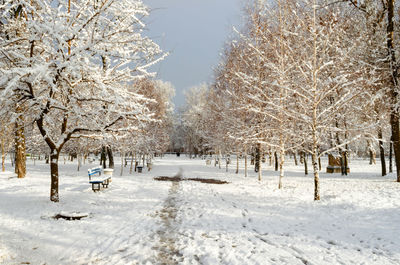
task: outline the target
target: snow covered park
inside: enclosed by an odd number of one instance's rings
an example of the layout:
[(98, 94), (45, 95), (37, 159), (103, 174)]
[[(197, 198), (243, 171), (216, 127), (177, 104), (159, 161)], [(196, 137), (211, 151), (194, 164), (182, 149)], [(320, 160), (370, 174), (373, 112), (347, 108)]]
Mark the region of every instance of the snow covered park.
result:
[[(399, 23), (400, 5), (394, 1), (268, 0), (242, 0), (240, 25), (224, 26), (227, 37), (224, 44), (217, 39), (225, 34), (213, 32), (223, 23), (212, 20), (212, 13), (223, 16), (234, 3), (226, 1), (63, 0), (2, 0), (0, 6), (0, 264), (68, 265), (183, 264), (291, 264), (309, 265), (338, 264), (400, 264), (400, 62)], [(173, 34), (149, 31), (157, 22), (172, 30)], [(184, 9), (183, 2), (191, 2), (195, 12), (191, 13)], [(218, 42), (221, 48), (216, 51), (207, 41)], [(185, 16), (166, 15), (167, 9)], [(159, 21), (153, 17), (153, 10), (161, 15)], [(215, 8), (209, 7), (206, 2), (215, 3)], [(206, 22), (202, 10), (207, 10)]]
[[(250, 170), (247, 179), (243, 175), (244, 163), (240, 160), (240, 171), (237, 175), (232, 165), (228, 172), (213, 165), (206, 165), (205, 160), (168, 155), (163, 158), (155, 158), (153, 170), (130, 174), (126, 168), (120, 177), (120, 167), (116, 166), (110, 187), (94, 193), (88, 181), (87, 169), (96, 166), (98, 162), (82, 165), (80, 172), (75, 162), (60, 163), (59, 203), (49, 202), (49, 165), (42, 161), (27, 161), (27, 177), (19, 179), (10, 171), (0, 174), (0, 264), (226, 264), (400, 264), (400, 188), (393, 173), (381, 178), (379, 165), (369, 165), (367, 160), (351, 160), (351, 174), (347, 176), (323, 173), (327, 160), (322, 161), (323, 169), (321, 173), (321, 201), (313, 201), (313, 174), (305, 176), (302, 165), (295, 166), (292, 159), (287, 158), (286, 176), (283, 180), (283, 189), (278, 189), (278, 174), (267, 163), (263, 164), (263, 180), (258, 182), (256, 173)], [(52, 218), (61, 213), (87, 213), (87, 218), (72, 221)], [(229, 184), (213, 184), (187, 180), (185, 178), (201, 178), (227, 181)], [(180, 174), (183, 181), (155, 181), (154, 177), (173, 177)]]

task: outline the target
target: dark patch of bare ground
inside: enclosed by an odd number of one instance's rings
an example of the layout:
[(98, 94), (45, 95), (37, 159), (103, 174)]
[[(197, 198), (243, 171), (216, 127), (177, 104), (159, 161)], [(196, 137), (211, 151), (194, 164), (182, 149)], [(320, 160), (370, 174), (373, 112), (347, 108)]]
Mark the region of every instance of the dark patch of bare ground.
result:
[(75, 220), (81, 220), (81, 219), (89, 216), (87, 214), (77, 215), (71, 215), (71, 216), (64, 214), (58, 214), (54, 216), (53, 217), (53, 218), (58, 220), (58, 219), (62, 218), (60, 219), (70, 220), (68, 221)]
[(183, 180), (181, 177), (173, 176), (175, 177), (160, 176), (159, 177), (155, 177), (154, 180), (161, 181), (168, 181), (179, 182)]
[(175, 176), (173, 177), (163, 176), (159, 176), (161, 177), (155, 177), (154, 180), (161, 181), (170, 181), (174, 182), (187, 181), (195, 181), (208, 184), (229, 184), (229, 182), (215, 179), (194, 178), (183, 178)]

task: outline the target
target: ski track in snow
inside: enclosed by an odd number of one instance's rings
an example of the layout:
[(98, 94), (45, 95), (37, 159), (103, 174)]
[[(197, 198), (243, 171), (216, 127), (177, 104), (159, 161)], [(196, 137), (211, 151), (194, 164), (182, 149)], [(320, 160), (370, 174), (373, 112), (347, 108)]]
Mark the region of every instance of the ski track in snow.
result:
[[(379, 165), (369, 166), (367, 161), (352, 160), (350, 177), (321, 173), (321, 201), (313, 202), (313, 181), (311, 176), (304, 176), (301, 166), (297, 167), (288, 162), (282, 190), (277, 189), (278, 174), (264, 163), (263, 181), (258, 182), (255, 173), (250, 171), (247, 180), (243, 176), (243, 162), (239, 175), (218, 168), (213, 166), (206, 166), (204, 160), (168, 157), (156, 160), (153, 171), (120, 176), (117, 168), (109, 188), (97, 193), (92, 193), (86, 173), (89, 165), (83, 165), (80, 172), (76, 172), (76, 165), (60, 163), (60, 203), (51, 203), (48, 198), (50, 180), (47, 165), (38, 161), (35, 166), (28, 161), (28, 176), (21, 180), (13, 178), (13, 172), (0, 173), (0, 226), (0, 263), (10, 265), (25, 263), (38, 264), (244, 264), (400, 264), (400, 227), (398, 223), (400, 219), (400, 185), (394, 182), (394, 174), (384, 178), (379, 176)], [(191, 181), (173, 182), (152, 180), (157, 176), (175, 176), (179, 168), (184, 177), (221, 179), (231, 183), (222, 185), (207, 184)], [(89, 213), (89, 217), (78, 221), (55, 220), (50, 218), (61, 211), (77, 211)]]

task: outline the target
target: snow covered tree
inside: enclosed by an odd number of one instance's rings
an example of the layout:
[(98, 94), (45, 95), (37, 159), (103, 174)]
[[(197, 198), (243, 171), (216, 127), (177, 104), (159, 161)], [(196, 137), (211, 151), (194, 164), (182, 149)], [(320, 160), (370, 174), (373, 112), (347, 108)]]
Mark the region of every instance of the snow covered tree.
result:
[[(23, 96), (21, 93), (14, 93), (12, 100), (15, 104), (9, 108), (3, 108), (8, 111), (2, 115), (12, 116), (11, 119), (16, 123), (12, 127), (14, 128), (15, 158), (15, 172), (19, 178), (24, 178), (26, 174), (26, 152), (24, 126), (24, 110), (27, 108), (22, 100)], [(23, 6), (21, 5), (16, 5), (8, 10), (8, 17), (12, 19), (15, 23), (11, 26), (5, 22), (6, 16), (2, 17), (0, 21), (0, 38), (9, 39), (11, 35), (18, 39), (26, 38), (25, 32), (27, 27), (24, 27)], [(3, 53), (0, 57), (0, 68), (4, 68), (7, 69), (14, 66), (21, 61), (18, 57), (13, 61), (9, 60), (3, 61), (2, 58), (7, 58), (7, 54)], [(7, 76), (2, 76), (0, 79), (0, 87), (4, 90), (4, 83), (6, 80)], [(23, 49), (19, 49), (19, 52), (24, 52)]]
[(142, 94), (150, 100), (146, 104), (146, 106), (152, 114), (152, 121), (142, 125), (142, 128), (137, 132), (135, 132), (140, 139), (140, 145), (135, 145), (141, 149), (135, 151), (139, 151), (144, 155), (152, 156), (152, 153), (161, 153), (166, 151), (169, 145), (170, 141), (169, 135), (172, 128), (172, 115), (174, 107), (172, 103), (172, 99), (175, 93), (174, 88), (171, 83), (159, 80), (143, 79), (135, 83), (134, 86), (140, 94)]
[[(397, 182), (400, 182), (400, 119), (399, 114), (400, 116), (399, 84), (400, 80), (399, 75), (399, 68), (398, 55), (396, 58), (396, 52), (395, 29), (395, 0), (387, 0), (385, 8), (386, 12), (387, 21), (386, 34), (388, 57), (390, 68), (390, 72), (389, 72), (391, 84), (390, 89), (391, 107), (390, 122), (392, 130), (392, 135), (395, 157), (396, 164)], [(369, 10), (373, 10), (371, 5)]]
[[(50, 201), (59, 202), (58, 183), (58, 162), (60, 153), (63, 147), (71, 138), (90, 133), (99, 135), (121, 129), (119, 125), (124, 124), (122, 130), (129, 130), (136, 125), (137, 121), (147, 121), (151, 119), (150, 114), (143, 105), (146, 100), (143, 96), (128, 90), (126, 84), (149, 74), (146, 69), (164, 57), (159, 48), (153, 41), (142, 35), (143, 24), (140, 17), (149, 15), (146, 6), (139, 0), (122, 0), (118, 1), (106, 0), (93, 1), (89, 0), (76, 1), (14, 0), (5, 0), (0, 9), (2, 24), (0, 46), (2, 50), (0, 70), (2, 77), (2, 101), (6, 107), (3, 111), (10, 110), (17, 98), (26, 105), (25, 114), (33, 117), (43, 138), (49, 147), (51, 160), (50, 166), (51, 176)], [(18, 19), (10, 14), (14, 10), (20, 10), (20, 15), (25, 19)], [(22, 34), (16, 34), (14, 28), (22, 28)]]
[(399, 29), (397, 26), (398, 18), (398, 6), (396, 6), (395, 1), (375, 1), (371, 0), (357, 1), (350, 0), (342, 2), (350, 3), (350, 9), (354, 10), (353, 14), (363, 19), (356, 26), (365, 32), (365, 38), (360, 48), (364, 53), (359, 57), (365, 64), (369, 68), (365, 76), (371, 78), (375, 78), (375, 84), (372, 88), (376, 90), (375, 93), (379, 94), (383, 94), (382, 102), (377, 101), (373, 108), (376, 116), (375, 119), (379, 119), (378, 138), (380, 148), (382, 165), (382, 173), (384, 176), (384, 157), (382, 145), (382, 137), (384, 134), (382, 130), (385, 112), (389, 111), (389, 116), (388, 121), (391, 127), (391, 141), (394, 148), (397, 171), (397, 181), (400, 182), (400, 135), (399, 128), (400, 124), (399, 119), (399, 99), (398, 95), (399, 85), (398, 69), (399, 65), (397, 56), (399, 49), (397, 45)]
[(205, 141), (205, 137), (209, 135), (204, 131), (209, 124), (207, 120), (208, 115), (206, 107), (207, 101), (207, 96), (209, 92), (209, 88), (206, 84), (202, 84), (197, 86), (191, 87), (189, 90), (185, 91), (185, 99), (186, 105), (182, 117), (184, 129), (184, 142), (185, 150), (189, 152), (190, 158), (192, 154), (197, 154), (199, 150), (203, 150), (208, 147)]
[[(338, 126), (338, 119), (351, 107), (352, 115), (356, 115), (361, 111), (354, 103), (357, 98), (364, 98), (365, 102), (369, 100), (369, 94), (363, 89), (366, 84), (356, 58), (353, 53), (360, 45), (362, 38), (355, 29), (351, 14), (345, 12), (338, 6), (330, 6), (326, 1), (303, 1), (291, 14), (299, 26), (294, 33), (297, 45), (293, 46), (298, 64), (293, 80), (293, 85), (297, 101), (297, 106), (295, 119), (303, 125), (304, 139), (307, 144), (307, 150), (312, 156), (315, 188), (314, 193), (314, 200), (320, 200), (318, 158), (325, 153), (345, 145), (345, 142), (333, 143), (331, 148), (327, 147), (330, 132), (344, 132), (346, 128)], [(365, 124), (360, 122), (356, 124), (351, 124), (352, 128), (346, 127), (353, 132), (352, 139), (347, 139), (347, 143), (360, 137)], [(352, 33), (351, 37), (348, 32)]]
[[(278, 188), (282, 188), (282, 179), (284, 175), (284, 169), (285, 153), (289, 146), (293, 146), (289, 140), (293, 139), (292, 112), (294, 109), (290, 106), (291, 102), (289, 99), (293, 97), (293, 93), (290, 81), (291, 73), (296, 64), (291, 48), (293, 41), (290, 31), (296, 26), (290, 18), (290, 11), (293, 5), (292, 1), (276, 1), (269, 4), (264, 4), (257, 2), (252, 9), (249, 9), (249, 14), (248, 31), (247, 35), (240, 34), (241, 40), (248, 47), (250, 58), (245, 58), (245, 61), (248, 66), (244, 72), (239, 71), (235, 74), (241, 78), (243, 83), (247, 84), (247, 93), (243, 94), (246, 100), (243, 105), (249, 112), (259, 116), (258, 128), (255, 130), (261, 137), (260, 142), (271, 150), (276, 150), (279, 154), (279, 183)], [(247, 71), (250, 67), (251, 72)]]
[[(356, 16), (341, 4), (324, 1), (308, 1), (277, 0), (265, 2), (257, 1), (247, 13), (248, 23), (244, 30), (239, 32), (240, 40), (233, 40), (216, 76), (217, 100), (213, 101), (217, 108), (218, 117), (224, 113), (244, 113), (247, 119), (241, 121), (235, 114), (230, 123), (224, 123), (227, 133), (237, 139), (244, 139), (243, 134), (259, 148), (268, 148), (279, 152), (280, 174), (279, 188), (282, 186), (283, 168), (287, 148), (300, 149), (305, 157), (310, 154), (312, 158), (315, 188), (314, 199), (319, 201), (319, 169), (318, 162), (321, 156), (329, 152), (338, 151), (344, 154), (349, 150), (349, 143), (364, 136), (366, 132), (376, 130), (377, 119), (371, 110), (379, 108), (377, 104), (385, 94), (377, 81), (379, 74), (378, 67), (371, 68), (363, 56), (364, 50), (365, 29), (357, 27), (364, 24), (362, 17)], [(235, 123), (244, 122), (245, 126), (231, 126)]]

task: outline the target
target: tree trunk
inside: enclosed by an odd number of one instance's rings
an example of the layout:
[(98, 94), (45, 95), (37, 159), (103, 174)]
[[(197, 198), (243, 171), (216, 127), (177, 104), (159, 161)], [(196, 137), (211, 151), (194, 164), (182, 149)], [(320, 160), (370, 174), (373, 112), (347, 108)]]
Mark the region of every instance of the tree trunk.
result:
[(134, 159), (133, 156), (133, 152), (131, 152), (131, 158), (130, 169), (129, 174), (132, 174), (133, 168), (133, 163)]
[(398, 64), (396, 60), (395, 54), (394, 43), (394, 10), (395, 0), (387, 0), (387, 17), (388, 21), (387, 26), (387, 46), (389, 54), (390, 59), (391, 77), (391, 100), (392, 98), (391, 107), (390, 122), (392, 130), (393, 142), (393, 146), (395, 157), (396, 168), (397, 182), (400, 182), (400, 133), (399, 129), (400, 123), (399, 124), (398, 89)]
[(26, 175), (26, 149), (25, 142), (24, 123), (22, 111), (22, 107), (18, 106), (16, 111), (18, 116), (16, 119), (15, 126), (16, 126), (15, 131), (15, 173), (17, 174), (18, 178), (24, 178)]
[(218, 155), (218, 159), (219, 169), (221, 169), (221, 150), (219, 150)]
[(345, 156), (346, 156), (345, 152), (343, 151), (344, 152), (340, 152), (340, 158), (341, 172), (342, 177), (343, 175), (347, 175), (347, 169)]
[(294, 160), (296, 167), (298, 164), (297, 155), (295, 151), (294, 153)]
[(106, 167), (106, 149), (104, 145), (101, 150), (101, 151), (100, 166), (101, 164), (104, 170)]
[(270, 150), (268, 155), (269, 157), (269, 165), (271, 168), (272, 164), (272, 154)]
[(248, 173), (246, 172), (248, 171), (247, 166), (248, 162), (247, 159), (248, 161), (247, 156), (247, 149), (246, 147), (244, 152), (245, 162), (245, 176), (246, 178)]
[(349, 152), (347, 151), (348, 149), (346, 146), (346, 151), (344, 153), (344, 168), (345, 172), (344, 172), (346, 176), (347, 176), (349, 161)]
[(393, 146), (394, 154), (396, 169), (397, 182), (400, 182), (400, 139), (399, 125), (400, 127), (398, 113), (394, 114), (393, 112), (391, 115), (391, 122), (393, 138)]
[(389, 173), (393, 173), (393, 164), (392, 160), (393, 154), (393, 148), (392, 137), (389, 145)]
[(107, 146), (107, 153), (109, 161), (109, 168), (112, 168), (113, 170), (114, 166), (114, 160), (112, 150), (110, 146)]
[(321, 171), (322, 170), (321, 159), (322, 158), (318, 157), (318, 163), (319, 171)]
[(236, 172), (234, 173), (238, 174), (239, 172), (239, 152), (237, 152), (237, 159), (236, 168)]
[(367, 144), (369, 153), (369, 163), (370, 165), (375, 164), (376, 164), (376, 162), (375, 158), (376, 154), (371, 142), (371, 140), (367, 140)]
[(260, 156), (259, 155), (258, 166), (258, 171), (257, 169), (258, 175), (258, 180), (261, 181), (262, 179), (262, 170), (261, 166), (262, 164), (260, 160)]
[(279, 162), (277, 152), (274, 152), (274, 157), (275, 167), (275, 171), (278, 171), (279, 167)]
[(10, 161), (13, 168), (15, 164), (15, 153), (11, 153), (10, 156)]
[(78, 171), (80, 171), (80, 169), (82, 161), (82, 155), (81, 154), (77, 154), (78, 165), (77, 170)]
[(319, 172), (317, 162), (317, 150), (315, 146), (313, 152), (312, 156), (312, 160), (314, 175), (314, 200), (320, 200), (320, 193), (319, 176)]
[(382, 176), (385, 176), (387, 174), (386, 171), (385, 153), (384, 152), (383, 141), (382, 137), (383, 138), (382, 130), (380, 127), (378, 130), (378, 139), (380, 153), (381, 167)]
[(303, 162), (305, 171), (305, 175), (308, 175), (308, 170), (307, 159), (307, 155), (304, 151), (303, 154)]
[(370, 160), (369, 164), (372, 165), (372, 164), (376, 164), (376, 155), (375, 151), (371, 149), (369, 152), (370, 154)]
[(125, 153), (123, 151), (121, 154), (121, 165), (120, 176), (124, 175), (123, 174), (124, 164)]
[(58, 166), (59, 152), (56, 150), (51, 150), (50, 161), (51, 184), (50, 191), (50, 200), (54, 202), (59, 202), (59, 177)]
[(259, 172), (258, 171), (260, 167), (259, 164), (262, 162), (260, 161), (261, 155), (260, 145), (258, 142), (255, 152), (255, 172)]
[(285, 155), (284, 144), (282, 141), (281, 145), (279, 167), (280, 171), (279, 182), (278, 188), (281, 189), (282, 187), (282, 179), (284, 176), (284, 165)]
[(137, 160), (137, 153), (135, 153), (135, 164), (134, 171), (137, 172), (138, 161)]
[(2, 165), (2, 172), (5, 172), (5, 161), (6, 157), (5, 150), (5, 141), (2, 137), (1, 142), (1, 151), (2, 163), (1, 161)]

